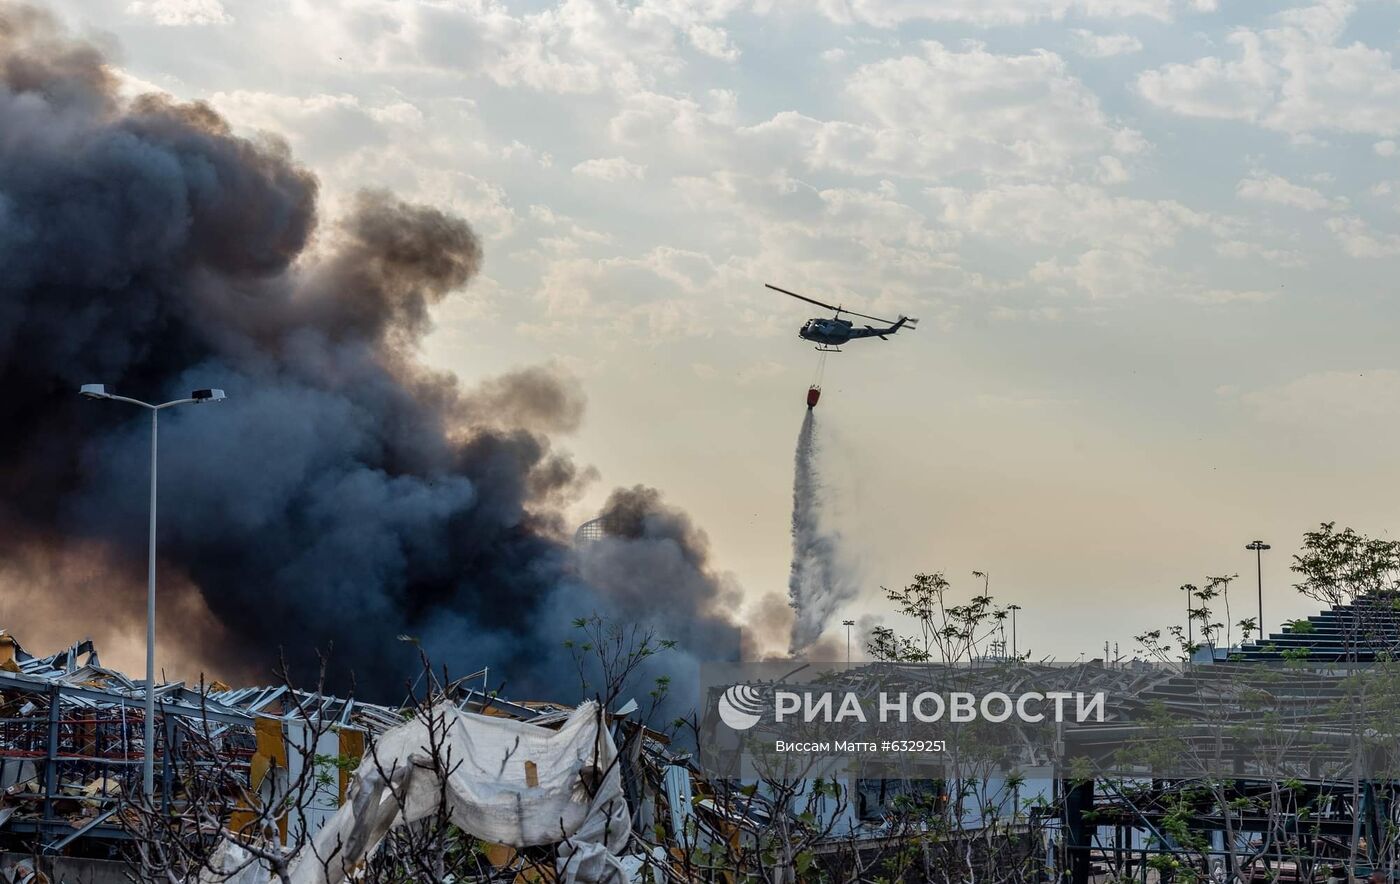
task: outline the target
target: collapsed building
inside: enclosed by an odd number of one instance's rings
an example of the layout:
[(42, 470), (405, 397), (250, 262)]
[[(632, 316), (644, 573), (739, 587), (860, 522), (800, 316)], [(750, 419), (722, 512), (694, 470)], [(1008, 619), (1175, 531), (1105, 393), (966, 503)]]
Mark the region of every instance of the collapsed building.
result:
[[(143, 737), (146, 684), (101, 664), (97, 648), (89, 639), (42, 658), (27, 652), (15, 637), (0, 631), (0, 846), (12, 859), (0, 865), (0, 879), (27, 880), (12, 874), (17, 857), (68, 857), (67, 868), (83, 868), (81, 880), (99, 880), (104, 861), (112, 863), (110, 880), (126, 880), (119, 860), (133, 835), (134, 807), (130, 798), (139, 792), (146, 749)], [(288, 824), (314, 833), (344, 804), (354, 769), (376, 739), (405, 721), (403, 709), (279, 685), (233, 688), (218, 682), (202, 685), (172, 682), (155, 685), (154, 803), (167, 813), (180, 810), (190, 765), (215, 765), (242, 778), (252, 791), (270, 795), (303, 777), (304, 765), (320, 765), (313, 788), (278, 835), (286, 841)], [(565, 721), (570, 709), (548, 703), (517, 703), (458, 685), (459, 709), (550, 727)], [(21, 873), (34, 865), (20, 862)], [(238, 828), (237, 812), (229, 824)]]
[[(15, 853), (116, 859), (130, 835), (124, 798), (138, 791), (146, 748), (143, 737), (146, 685), (101, 664), (96, 646), (88, 640), (41, 658), (28, 653), (14, 636), (0, 632), (0, 826), (0, 845)], [(167, 809), (178, 792), (174, 760), (190, 742), (218, 750), (209, 760), (241, 769), (252, 783), (278, 766), (293, 773), (304, 758), (288, 751), (311, 716), (336, 723), (333, 745), (317, 745), (317, 751), (332, 756), (363, 754), (365, 740), (400, 721), (395, 710), (331, 696), (315, 695), (281, 686), (233, 689), (218, 682), (200, 687), (176, 682), (155, 685), (158, 724), (153, 752), (157, 795)], [(309, 811), (320, 816), (333, 812), (346, 787), (343, 776), (334, 791)]]
[[(1105, 721), (1066, 724), (1060, 745), (1030, 741), (1001, 774), (985, 775), (977, 795), (949, 773), (747, 780), (716, 776), (690, 750), (636, 721), (634, 702), (597, 712), (599, 738), (616, 749), (615, 768), (629, 834), (607, 841), (612, 880), (637, 879), (646, 867), (654, 880), (709, 881), (725, 871), (785, 862), (794, 869), (877, 870), (911, 851), (980, 851), (1011, 880), (1042, 880), (1047, 876), (1082, 884), (1103, 876), (1165, 881), (1167, 861), (1199, 864), (1199, 872), (1277, 880), (1319, 880), (1344, 865), (1352, 874), (1368, 874), (1400, 856), (1388, 822), (1400, 802), (1393, 770), (1365, 774), (1334, 737), (1346, 730), (1334, 707), (1347, 699), (1345, 658), (1380, 666), (1400, 637), (1400, 614), (1392, 605), (1366, 601), (1338, 607), (1209, 663), (1160, 667), (1094, 661), (1050, 670), (1060, 682), (1127, 698)], [(27, 869), (48, 868), (53, 880), (125, 880), (124, 858), (141, 820), (132, 797), (139, 793), (145, 685), (103, 665), (90, 640), (42, 657), (28, 653), (14, 636), (0, 633), (0, 848), (0, 880), (29, 881)], [(234, 772), (254, 793), (272, 795), (316, 764), (313, 792), (257, 836), (289, 844), (311, 839), (328, 824), (352, 832), (356, 817), (345, 810), (375, 772), (364, 761), (378, 742), (404, 725), (409, 706), (375, 704), (277, 685), (239, 688), (174, 682), (156, 685), (155, 806), (178, 817), (188, 796), (191, 770), (203, 764)], [(1267, 688), (1295, 717), (1270, 720), (1267, 738), (1307, 725), (1310, 749), (1304, 765), (1289, 778), (1285, 811), (1267, 805), (1279, 792), (1246, 751), (1229, 779), (1143, 769), (1138, 776), (1084, 776), (1072, 759), (1105, 759), (1164, 709), (1184, 716), (1183, 754), (1259, 744), (1248, 725), (1264, 717), (1250, 698), (1260, 684), (1238, 680), (1234, 668), (1283, 658), (1292, 657), (1286, 679)], [(443, 685), (450, 711), (550, 732), (578, 721), (584, 707), (495, 697), (473, 678)], [(483, 840), (483, 855), (500, 873), (526, 880), (555, 880), (559, 846), (543, 852)], [(829, 673), (830, 683), (858, 691), (891, 684), (919, 687), (919, 668), (857, 666)], [(972, 669), (985, 686), (1010, 691), (1047, 677), (1047, 668), (1022, 661), (991, 661)], [(515, 789), (548, 788), (548, 758), (530, 758), (512, 768)], [(228, 827), (234, 831), (258, 808), (231, 805)], [(1318, 648), (1319, 661), (1298, 660), (1306, 636)], [(775, 836), (794, 849), (787, 859), (772, 856)], [(923, 880), (910, 868), (899, 879)]]

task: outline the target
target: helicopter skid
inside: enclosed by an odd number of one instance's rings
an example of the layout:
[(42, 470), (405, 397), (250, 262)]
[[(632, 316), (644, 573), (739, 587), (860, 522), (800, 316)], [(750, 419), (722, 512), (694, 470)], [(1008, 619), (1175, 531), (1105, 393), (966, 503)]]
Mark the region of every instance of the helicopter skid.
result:
[(843, 352), (840, 347), (827, 345), (818, 345), (813, 348), (821, 352)]

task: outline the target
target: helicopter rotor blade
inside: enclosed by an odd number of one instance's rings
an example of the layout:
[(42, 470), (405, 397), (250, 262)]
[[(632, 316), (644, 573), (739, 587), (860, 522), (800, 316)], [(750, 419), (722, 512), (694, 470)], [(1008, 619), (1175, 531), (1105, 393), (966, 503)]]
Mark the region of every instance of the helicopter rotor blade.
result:
[(893, 325), (895, 321), (863, 314), (856, 313), (848, 310), (841, 310), (846, 314), (860, 317), (887, 324), (888, 325)]
[(843, 313), (848, 315), (860, 317), (887, 324), (892, 325), (895, 321), (854, 312), (841, 307), (828, 304), (770, 284), (764, 284), (768, 288), (821, 307), (835, 311), (838, 315)]
[(828, 304), (770, 284), (765, 284), (766, 287), (801, 300), (831, 310), (845, 312), (840, 307)]

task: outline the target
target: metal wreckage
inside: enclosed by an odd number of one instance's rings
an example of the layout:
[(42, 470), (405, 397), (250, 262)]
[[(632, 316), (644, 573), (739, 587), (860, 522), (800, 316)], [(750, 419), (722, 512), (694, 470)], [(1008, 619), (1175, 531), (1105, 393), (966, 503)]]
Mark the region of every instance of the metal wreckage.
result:
[[(477, 841), (476, 875), (458, 874), (435, 879), (593, 882), (733, 880), (733, 871), (769, 864), (767, 835), (777, 827), (792, 828), (786, 843), (803, 845), (785, 864), (798, 867), (849, 850), (886, 850), (895, 834), (872, 798), (861, 797), (861, 814), (802, 782), (788, 792), (708, 778), (690, 753), (672, 751), (668, 737), (631, 720), (636, 702), (607, 714), (592, 700), (571, 708), (551, 703), (510, 701), (455, 682), (428, 708), (396, 708), (277, 686), (242, 688), (174, 682), (157, 686), (156, 793), (148, 803), (139, 798), (145, 685), (101, 664), (91, 640), (42, 658), (28, 654), (14, 637), (0, 631), (0, 847), (0, 881), (129, 881), (132, 853), (145, 862), (161, 842), (217, 828), (227, 836), (204, 839), (214, 848), (176, 880), (262, 884), (280, 879), (266, 857), (280, 850), (288, 880), (300, 884), (369, 880), (365, 870), (393, 830), (441, 817)], [(137, 880), (155, 876), (150, 862), (137, 866)]]
[[(572, 708), (552, 703), (511, 701), (456, 682), (444, 688), (430, 707), (397, 708), (276, 686), (246, 688), (173, 682), (156, 686), (155, 796), (140, 798), (144, 685), (102, 665), (90, 640), (45, 657), (32, 656), (11, 636), (0, 632), (0, 848), (0, 881), (129, 881), (133, 854), (137, 855), (136, 877), (255, 884), (281, 880), (269, 855), (281, 855), (287, 880), (300, 884), (330, 884), (346, 880), (500, 880), (528, 882), (730, 881), (736, 871), (776, 864), (799, 869), (852, 854), (887, 851), (902, 835), (887, 818), (896, 794), (860, 795), (860, 809), (805, 782), (785, 786), (711, 779), (690, 753), (674, 750), (668, 737), (634, 721), (636, 702), (607, 713), (591, 700)], [(474, 874), (373, 879), (366, 871), (395, 831), (446, 821), (476, 841)], [(215, 831), (207, 857), (171, 877), (172, 863), (159, 861), (163, 843)], [(773, 858), (769, 836), (780, 828), (792, 856)]]
[[(482, 840), (489, 866), (502, 871), (527, 864), (515, 848), (551, 845), (560, 881), (622, 881), (629, 876), (619, 860), (630, 830), (613, 733), (594, 702), (571, 709), (547, 703), (516, 703), (459, 685), (421, 713), (279, 686), (234, 689), (220, 683), (198, 686), (177, 682), (156, 685), (155, 794), (150, 801), (133, 800), (140, 786), (145, 685), (101, 664), (91, 640), (41, 658), (28, 653), (13, 636), (0, 631), (0, 846), (0, 880), (30, 884), (50, 880), (128, 880), (126, 864), (114, 861), (137, 842), (176, 836), (170, 821), (199, 814), (195, 807), (218, 809), (217, 826), (236, 836), (220, 844), (189, 880), (256, 882), (277, 879), (242, 846), (268, 842), (294, 864), (297, 884), (352, 879), (389, 831), (450, 806), (452, 825)], [(436, 773), (419, 756), (425, 747), (456, 761)], [(336, 862), (325, 861), (317, 849), (336, 852)], [(588, 784), (588, 800), (581, 801), (580, 784)], [(211, 782), (222, 800), (209, 801)]]
[[(1319, 881), (1346, 863), (1355, 875), (1400, 854), (1400, 840), (1382, 837), (1388, 807), (1400, 806), (1397, 770), (1361, 770), (1332, 705), (1354, 703), (1337, 654), (1319, 654), (1359, 608), (1339, 606), (1310, 622), (1224, 658), (1166, 667), (1098, 661), (1053, 667), (1006, 659), (970, 671), (971, 684), (987, 689), (1046, 682), (1121, 696), (1105, 722), (1066, 725), (1055, 744), (1026, 744), (1017, 777), (930, 775), (900, 778), (724, 777), (640, 722), (635, 702), (607, 711), (591, 700), (575, 707), (494, 697), (471, 678), (438, 685), (418, 705), (384, 706), (279, 686), (158, 684), (155, 796), (140, 797), (144, 685), (102, 665), (91, 641), (39, 658), (0, 631), (0, 882), (160, 880), (242, 884), (407, 881), (620, 882), (954, 880), (1089, 882), (1102, 875), (1147, 882), (1172, 862), (1227, 876)], [(1228, 778), (1167, 774), (1157, 778), (1086, 775), (1080, 762), (1105, 759), (1166, 712), (1178, 713), (1172, 762), (1227, 745), (1242, 749)], [(875, 665), (833, 671), (825, 683), (845, 690), (920, 689), (920, 667)], [(1261, 751), (1278, 742), (1295, 771), (1281, 794), (1260, 771)], [(1308, 642), (1317, 660), (1292, 662), (1284, 678), (1231, 667), (1275, 662), (1297, 642)], [(1400, 612), (1385, 607), (1382, 631), (1400, 646)], [(1169, 827), (1184, 819), (1201, 838), (1194, 846)], [(1292, 816), (1267, 811), (1282, 793), (1295, 805)], [(415, 872), (412, 863), (437, 851), (438, 868)], [(1303, 756), (1288, 733), (1304, 734), (1314, 750)], [(1261, 690), (1281, 705), (1267, 714), (1258, 705)], [(1389, 678), (1388, 697), (1400, 697), (1400, 678)], [(445, 872), (440, 858), (451, 853), (459, 864)], [(1385, 665), (1388, 655), (1372, 653), (1367, 665)], [(191, 862), (189, 843), (205, 849)]]

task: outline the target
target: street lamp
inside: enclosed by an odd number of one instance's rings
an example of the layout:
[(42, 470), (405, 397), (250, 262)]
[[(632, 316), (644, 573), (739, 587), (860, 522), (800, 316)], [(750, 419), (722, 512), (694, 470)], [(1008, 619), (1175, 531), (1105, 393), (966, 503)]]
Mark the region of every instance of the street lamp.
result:
[(148, 561), (147, 627), (146, 646), (146, 675), (143, 778), (144, 795), (150, 800), (153, 795), (155, 652), (156, 542), (157, 481), (157, 420), (159, 411), (179, 405), (221, 401), (226, 398), (223, 389), (202, 389), (193, 391), (189, 397), (156, 405), (108, 392), (103, 384), (83, 384), (79, 394), (88, 399), (117, 401), (145, 408), (151, 412), (151, 450)]
[(1018, 659), (1016, 620), (1016, 612), (1020, 610), (1021, 606), (1013, 603), (1009, 605), (1007, 610), (1011, 612), (1012, 630), (1012, 657)]
[(846, 662), (849, 667), (851, 660), (851, 629), (855, 624), (855, 620), (848, 619), (843, 621), (843, 624), (846, 628), (847, 647)]
[(1262, 606), (1262, 551), (1271, 549), (1271, 545), (1256, 539), (1247, 545), (1246, 550), (1256, 551), (1256, 572), (1257, 576), (1259, 617), (1258, 628), (1258, 639), (1262, 642), (1264, 635), (1264, 622)]

